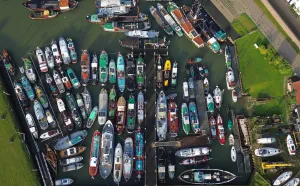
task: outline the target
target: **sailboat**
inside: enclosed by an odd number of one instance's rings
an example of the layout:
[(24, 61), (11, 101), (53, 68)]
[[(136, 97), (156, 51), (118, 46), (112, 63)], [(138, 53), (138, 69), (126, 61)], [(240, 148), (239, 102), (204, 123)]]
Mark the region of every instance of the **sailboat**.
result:
[(156, 124), (157, 136), (160, 142), (166, 139), (167, 131), (167, 103), (165, 94), (162, 90), (159, 94), (156, 105)]
[(80, 66), (81, 64), (81, 82), (83, 86), (87, 86), (89, 81), (90, 75), (90, 56), (87, 50), (83, 50), (82, 52)]
[(126, 102), (124, 97), (122, 95), (118, 100), (117, 104), (116, 121), (116, 128), (118, 135), (122, 135), (125, 127), (126, 119)]
[(125, 70), (124, 59), (120, 52), (118, 55), (117, 62), (117, 79), (119, 90), (120, 92), (124, 92), (125, 88)]
[(105, 88), (104, 88), (100, 91), (99, 98), (99, 103), (98, 118), (98, 122), (100, 125), (104, 125), (107, 119), (107, 115), (108, 101), (108, 96), (107, 92)]
[(93, 54), (93, 57), (91, 65), (91, 74), (92, 84), (95, 85), (96, 85), (96, 84), (98, 80), (98, 62), (97, 55), (95, 54)]
[(106, 82), (108, 78), (108, 55), (106, 51), (104, 50), (102, 50), (102, 51), (99, 58), (100, 65), (99, 66), (99, 80), (102, 86), (105, 85)]
[(114, 180), (115, 183), (118, 184), (120, 183), (122, 175), (123, 163), (123, 152), (122, 147), (120, 143), (118, 143), (115, 149), (114, 162), (113, 176)]
[(90, 176), (93, 177), (97, 175), (99, 163), (100, 147), (101, 141), (101, 133), (97, 130), (96, 130), (93, 135), (91, 145), (90, 155), (89, 172)]

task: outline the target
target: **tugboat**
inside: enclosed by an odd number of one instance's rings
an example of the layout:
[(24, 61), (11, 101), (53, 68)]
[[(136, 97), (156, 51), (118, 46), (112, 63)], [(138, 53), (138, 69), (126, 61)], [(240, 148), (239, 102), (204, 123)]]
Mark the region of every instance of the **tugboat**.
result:
[(210, 130), (212, 138), (212, 139), (216, 139), (217, 137), (216, 121), (212, 115), (209, 121)]
[(135, 167), (136, 173), (136, 177), (140, 180), (142, 175), (144, 171), (144, 138), (140, 128), (136, 130), (135, 135), (135, 143), (136, 147), (135, 148), (136, 154), (136, 158), (135, 163), (136, 163)]
[(195, 99), (195, 86), (193, 78), (189, 78), (188, 81), (188, 86), (189, 98), (191, 99)]
[(60, 98), (56, 98), (56, 102), (59, 112), (61, 113), (65, 111), (66, 111), (65, 105), (64, 101)]
[(192, 129), (196, 135), (197, 134), (200, 133), (200, 126), (198, 116), (197, 110), (195, 102), (190, 102), (189, 105), (189, 113), (190, 121), (192, 128)]
[(101, 152), (100, 161), (101, 163), (99, 168), (100, 172), (100, 175), (105, 179), (109, 176), (112, 170), (114, 153), (114, 128), (110, 120), (108, 120), (104, 126), (102, 131)]
[(70, 82), (68, 77), (66, 73), (62, 70), (61, 73), (62, 78), (61, 78), (64, 85), (66, 89), (70, 90), (72, 87), (72, 86), (71, 82)]
[(76, 75), (72, 69), (70, 68), (68, 68), (67, 71), (68, 76), (71, 82), (73, 87), (75, 88), (73, 89), (78, 89), (81, 85)]
[(115, 84), (116, 82), (116, 65), (114, 60), (112, 58), (109, 63), (109, 81), (110, 83)]
[(36, 55), (39, 65), (39, 67), (41, 72), (48, 72), (48, 68), (44, 52), (43, 52), (38, 46), (36, 50)]
[(145, 76), (144, 72), (145, 74), (144, 69), (145, 67), (144, 60), (140, 54), (137, 60), (136, 70), (137, 78), (137, 85), (139, 90), (143, 89), (145, 82)]
[(21, 103), (23, 108), (28, 109), (29, 107), (29, 100), (25, 92), (22, 87), (22, 85), (18, 82), (14, 82), (14, 89), (17, 96)]
[(206, 99), (208, 111), (212, 113), (214, 112), (214, 104), (213, 99), (211, 95), (212, 94), (208, 94), (207, 99), (206, 97), (207, 101)]
[(34, 120), (31, 114), (29, 113), (27, 113), (25, 117), (26, 121), (27, 124), (30, 132), (35, 139), (38, 139), (38, 131)]
[(99, 80), (102, 86), (104, 86), (108, 78), (108, 55), (106, 51), (104, 50), (102, 50), (102, 51), (99, 58), (100, 65), (98, 66), (100, 66), (99, 73)]
[(14, 75), (15, 73), (15, 66), (14, 62), (11, 57), (8, 53), (8, 51), (7, 50), (3, 50), (2, 53), (2, 55), (0, 59), (3, 62), (6, 69), (9, 73), (10, 75)]
[(22, 58), (22, 59), (24, 63), (24, 67), (26, 76), (29, 80), (31, 83), (35, 83), (36, 81), (36, 75), (33, 69), (32, 62), (27, 58)]
[(136, 115), (135, 100), (134, 96), (131, 94), (129, 97), (127, 111), (127, 126), (126, 128), (128, 133), (133, 133), (135, 128), (136, 123), (135, 119), (136, 121)]
[(169, 179), (172, 179), (173, 180), (175, 176), (175, 159), (174, 155), (172, 151), (170, 151), (169, 150), (167, 159), (168, 161), (168, 173)]
[(51, 74), (46, 73), (45, 75), (47, 84), (48, 84), (51, 91), (52, 96), (57, 97), (59, 94), (59, 92), (56, 86), (54, 81), (50, 75)]
[(157, 32), (153, 30), (148, 31), (136, 30), (132, 30), (134, 31), (129, 31), (125, 32), (125, 35), (129, 37), (140, 38), (147, 39), (152, 38), (150, 39), (155, 38), (159, 36), (159, 32)]
[(122, 95), (118, 100), (117, 105), (116, 120), (117, 120), (116, 127), (116, 128), (118, 135), (122, 135), (125, 127), (126, 119), (126, 102), (124, 97)]
[(91, 145), (90, 156), (89, 173), (92, 178), (97, 175), (99, 163), (100, 148), (101, 144), (100, 142), (101, 138), (101, 133), (97, 130), (96, 130), (93, 135)]
[(68, 45), (67, 43), (67, 45), (70, 52), (71, 61), (74, 65), (75, 64), (77, 63), (77, 52), (76, 52), (74, 44), (72, 39), (71, 38), (67, 38)]
[(226, 75), (226, 82), (228, 90), (232, 90), (234, 89), (236, 85), (233, 71), (231, 67), (230, 66), (227, 70)]
[(219, 113), (217, 116), (217, 123), (216, 121), (217, 127), (217, 132), (219, 143), (222, 145), (224, 145), (226, 141), (225, 134), (225, 132), (222, 119)]
[(70, 132), (74, 130), (74, 124), (69, 115), (67, 112), (68, 111), (64, 111), (62, 112), (61, 113), (61, 117), (64, 123), (64, 125), (66, 129), (66, 130)]
[(151, 28), (151, 23), (149, 21), (139, 22), (126, 22), (112, 21), (114, 22), (105, 23), (103, 27), (104, 31), (113, 32), (122, 32), (136, 30), (147, 30)]
[(180, 158), (187, 158), (199, 156), (205, 156), (209, 155), (210, 151), (211, 150), (207, 147), (197, 147), (195, 148), (191, 148), (181, 149), (177, 151), (176, 150), (175, 156), (179, 157)]
[(91, 128), (95, 121), (97, 117), (98, 112), (98, 108), (96, 105), (91, 112), (88, 118), (87, 125), (86, 123), (86, 128)]
[(97, 55), (95, 54), (93, 54), (93, 57), (91, 65), (91, 72), (92, 84), (95, 85), (97, 84), (98, 78), (98, 62)]
[(87, 115), (86, 111), (84, 107), (84, 103), (82, 98), (80, 94), (78, 93), (76, 94), (76, 98), (77, 106), (78, 106), (81, 113), (81, 115), (83, 119), (87, 119), (88, 116)]
[(69, 65), (71, 61), (70, 55), (67, 47), (67, 44), (64, 38), (62, 37), (60, 37), (59, 40), (59, 44), (60, 50), (64, 64)]
[(43, 107), (43, 108), (47, 109), (49, 105), (47, 99), (46, 95), (43, 91), (41, 87), (36, 84), (34, 87), (34, 88), (36, 95)]
[(60, 12), (55, 10), (35, 10), (37, 11), (33, 11), (33, 13), (29, 15), (30, 19), (37, 20), (41, 20), (50, 19), (54, 18), (58, 16)]
[(91, 96), (86, 87), (85, 87), (84, 91), (81, 93), (84, 101), (84, 106), (87, 113), (88, 114), (90, 114), (92, 109), (92, 101)]
[(131, 137), (127, 137), (125, 140), (124, 145), (123, 163), (123, 175), (126, 182), (129, 180), (132, 174), (133, 166), (133, 159), (134, 155), (133, 146), (133, 141)]
[(165, 180), (166, 172), (166, 158), (165, 151), (164, 147), (159, 147), (158, 149), (157, 164), (157, 168), (158, 178), (162, 184)]
[(209, 93), (209, 82), (207, 78), (205, 78), (203, 82), (204, 86), (204, 93), (206, 97)]
[(87, 135), (88, 134), (86, 130), (81, 130), (73, 133), (62, 138), (55, 143), (54, 148), (54, 149), (62, 152), (62, 150), (69, 148), (79, 143), (83, 140), (84, 140)]
[(181, 107), (182, 123), (183, 129), (187, 136), (189, 134), (190, 130), (191, 125), (190, 127), (189, 114), (188, 107), (186, 103), (182, 103)]
[(117, 64), (117, 77), (119, 90), (121, 93), (124, 92), (125, 86), (125, 70), (124, 59), (120, 52), (118, 55)]
[(113, 174), (114, 182), (117, 184), (119, 184), (121, 180), (122, 175), (123, 163), (122, 165), (123, 161), (123, 152), (122, 147), (120, 143), (118, 143), (115, 149), (114, 160), (114, 165)]
[(137, 99), (137, 114), (138, 112), (137, 116), (138, 124), (141, 126), (144, 121), (144, 105), (145, 103), (144, 96), (143, 92), (139, 92)]
[(169, 100), (168, 109), (168, 119), (170, 135), (172, 137), (177, 137), (177, 136), (179, 130), (178, 123), (178, 110), (177, 105), (174, 98), (172, 98)]
[(47, 121), (49, 124), (51, 128), (55, 128), (56, 126), (57, 125), (55, 119), (54, 121), (53, 115), (50, 110), (46, 110), (45, 112), (47, 120)]
[(99, 103), (98, 118), (98, 122), (100, 125), (104, 125), (107, 119), (108, 100), (108, 96), (107, 92), (105, 88), (104, 88), (100, 91), (99, 98)]
[(162, 59), (160, 55), (156, 58), (156, 86), (159, 88), (163, 87), (162, 86), (163, 79), (162, 66)]
[(168, 59), (167, 59), (164, 65), (164, 87), (168, 87), (169, 86), (169, 82), (171, 67), (171, 61)]
[(55, 65), (54, 60), (54, 58), (51, 50), (48, 46), (46, 47), (45, 48), (45, 54), (47, 63), (49, 68), (52, 69), (53, 69)]
[(34, 110), (36, 118), (37, 119), (41, 129), (44, 130), (46, 130), (48, 128), (48, 124), (44, 110), (43, 110), (42, 106), (38, 100), (35, 100), (34, 103)]
[(61, 53), (60, 52), (58, 48), (57, 42), (54, 40), (52, 40), (51, 45), (52, 52), (56, 63), (56, 65), (60, 67), (62, 63)]
[(156, 110), (156, 120), (157, 136), (160, 142), (166, 139), (167, 129), (167, 106), (166, 97), (163, 91), (162, 90), (159, 94), (157, 101)]
[(171, 80), (171, 84), (172, 88), (176, 88), (177, 82), (177, 77), (178, 71), (177, 73), (178, 69), (178, 64), (175, 60), (173, 63), (171, 74), (172, 72)]
[(63, 83), (59, 74), (56, 70), (53, 70), (53, 78), (59, 91), (61, 94), (65, 93), (65, 88)]
[(229, 47), (230, 46), (226, 45), (225, 50), (225, 63), (227, 68), (231, 68), (232, 62), (232, 57), (230, 52)]
[(216, 108), (220, 110), (222, 102), (222, 93), (219, 87), (217, 85), (216, 87), (213, 93), (214, 93), (214, 96)]
[(81, 64), (81, 83), (83, 86), (87, 86), (89, 81), (90, 75), (90, 58), (89, 54), (87, 50), (83, 50), (82, 52), (80, 66)]
[(116, 109), (116, 91), (114, 86), (113, 86), (110, 91), (109, 95), (108, 106), (108, 117), (112, 118), (115, 117)]
[(193, 165), (197, 165), (206, 163), (210, 160), (213, 159), (208, 156), (201, 156), (199, 157), (193, 157), (184, 159), (179, 162), (179, 165), (189, 166)]
[(156, 21), (159, 26), (161, 26), (168, 35), (173, 35), (173, 31), (171, 27), (165, 19), (163, 15), (161, 15), (159, 11), (153, 6), (150, 6), (150, 11), (152, 15)]
[(35, 99), (35, 95), (32, 87), (30, 83), (26, 77), (24, 75), (21, 79), (21, 83), (23, 87), (28, 98), (32, 101)]

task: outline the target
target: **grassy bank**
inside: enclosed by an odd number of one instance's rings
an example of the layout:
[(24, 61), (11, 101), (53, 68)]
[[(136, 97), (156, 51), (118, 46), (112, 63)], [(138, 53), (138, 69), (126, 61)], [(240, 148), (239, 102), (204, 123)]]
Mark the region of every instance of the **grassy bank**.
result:
[(243, 36), (257, 29), (257, 26), (255, 24), (251, 19), (246, 13), (243, 13), (239, 18), (234, 20), (231, 24), (232, 26), (236, 31), (239, 35), (239, 36)]
[(250, 186), (270, 186), (270, 183), (265, 180), (258, 172), (255, 172), (250, 184)]
[[(1, 151), (0, 152), (0, 170), (1, 168), (0, 175), (1, 185), (10, 186), (22, 185), (23, 186), (31, 186), (40, 185), (36, 172), (32, 172), (33, 168), (31, 162), (28, 155), (25, 151), (25, 147), (22, 143), (19, 135), (15, 129), (14, 125), (15, 121), (11, 112), (10, 113), (11, 108), (8, 104), (7, 97), (3, 92), (3, 88), (0, 81), (0, 115), (5, 114), (5, 119), (0, 122), (1, 126), (0, 135), (0, 142), (1, 140), (0, 147)], [(11, 144), (9, 141), (12, 137), (13, 141)]]

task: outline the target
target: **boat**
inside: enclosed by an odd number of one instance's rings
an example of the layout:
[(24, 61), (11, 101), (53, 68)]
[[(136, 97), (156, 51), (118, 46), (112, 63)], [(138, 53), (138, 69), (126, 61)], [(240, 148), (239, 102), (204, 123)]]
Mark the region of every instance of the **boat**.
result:
[(190, 124), (189, 115), (188, 107), (186, 103), (182, 103), (181, 108), (182, 125), (184, 131), (186, 135), (188, 135), (190, 131), (190, 126), (191, 128)]
[(48, 84), (51, 91), (52, 96), (57, 97), (59, 94), (59, 92), (54, 81), (50, 75), (51, 74), (46, 73), (45, 75), (47, 84)]
[(137, 22), (126, 22), (112, 21), (114, 22), (105, 23), (103, 26), (104, 31), (113, 32), (122, 32), (136, 30), (147, 30), (151, 28), (151, 23), (149, 21)]
[(133, 141), (131, 137), (127, 137), (125, 140), (124, 145), (123, 164), (123, 176), (126, 182), (129, 180), (132, 174), (133, 166), (134, 151), (133, 150)]
[(160, 13), (164, 18), (164, 19), (168, 24), (169, 25), (170, 25), (174, 32), (180, 37), (184, 36), (183, 35), (181, 28), (176, 23), (164, 7), (159, 3), (157, 3), (157, 7)]
[(204, 88), (204, 93), (206, 97), (209, 93), (209, 82), (207, 78), (204, 78), (203, 82)]
[(96, 14), (88, 15), (86, 16), (86, 20), (90, 22), (90, 23), (99, 24), (104, 24), (111, 20), (111, 19), (106, 16), (108, 15), (103, 15), (103, 13), (99, 14), (101, 15)]
[(82, 52), (80, 65), (81, 67), (81, 83), (83, 86), (87, 86), (89, 81), (90, 75), (90, 56), (87, 50), (83, 50)]
[(131, 1), (133, 0), (118, 1), (120, 0), (115, 1), (109, 0), (95, 0), (95, 4), (97, 8), (104, 7), (118, 6), (122, 5), (122, 6), (130, 8), (135, 8), (133, 7), (137, 6), (137, 1), (135, 0)]
[(158, 57), (156, 59), (156, 86), (159, 88), (163, 87), (162, 86), (163, 79), (162, 64), (162, 59), (160, 55), (158, 55)]
[(77, 105), (79, 108), (81, 115), (84, 120), (87, 119), (88, 115), (87, 114), (84, 106), (84, 102), (80, 94), (78, 92), (76, 95), (76, 99)]
[(216, 121), (212, 115), (209, 121), (210, 130), (212, 138), (212, 139), (216, 139), (217, 137), (217, 136)]
[(286, 139), (287, 147), (288, 151), (290, 155), (296, 155), (296, 147), (293, 139), (291, 135), (289, 134), (288, 134)]
[(34, 120), (31, 114), (29, 113), (27, 113), (25, 117), (26, 122), (28, 126), (30, 132), (35, 139), (38, 139), (38, 131)]
[(203, 47), (204, 47), (204, 43), (200, 36), (189, 21), (183, 14), (177, 5), (173, 2), (169, 2), (167, 6), (167, 9), (170, 13), (179, 26), (180, 26), (186, 35), (198, 48)]
[(191, 148), (181, 149), (177, 151), (176, 150), (175, 156), (179, 157), (180, 158), (187, 158), (199, 156), (208, 156), (210, 152), (210, 149), (207, 147), (198, 147), (194, 148)]
[(116, 17), (129, 13), (130, 9), (130, 8), (125, 6), (122, 4), (119, 5), (113, 4), (108, 7), (99, 7), (97, 10), (97, 12), (98, 16), (103, 17), (112, 18)]
[(136, 77), (138, 89), (141, 89), (139, 90), (143, 89), (143, 88), (145, 84), (145, 65), (144, 60), (140, 54), (137, 60), (136, 70), (136, 74), (137, 78)]
[(183, 90), (183, 98), (185, 101), (189, 101), (189, 97), (190, 97), (189, 93), (188, 82), (184, 81), (183, 84), (182, 88)]
[(214, 112), (214, 104), (213, 99), (211, 95), (212, 94), (208, 94), (206, 99), (208, 111), (212, 113)]
[(122, 135), (125, 127), (126, 119), (126, 102), (124, 97), (122, 95), (118, 100), (117, 104), (116, 121), (117, 121), (116, 124), (116, 128), (118, 135)]
[(178, 110), (177, 105), (174, 98), (172, 98), (169, 100), (168, 107), (168, 123), (170, 135), (172, 137), (176, 137), (178, 133), (179, 129), (178, 122)]
[(95, 121), (97, 117), (98, 112), (98, 108), (96, 105), (92, 110), (88, 118), (87, 125), (86, 123), (86, 128), (91, 128)]
[(71, 61), (69, 50), (68, 51), (66, 40), (62, 37), (60, 37), (59, 40), (59, 46), (63, 62), (65, 63), (63, 64), (69, 65), (69, 64)]
[(200, 126), (199, 122), (197, 109), (196, 107), (196, 103), (194, 102), (190, 102), (189, 105), (189, 110), (190, 124), (195, 134), (199, 134), (200, 132)]
[(198, 165), (206, 163), (210, 160), (213, 159), (208, 156), (197, 156), (199, 157), (194, 157), (183, 159), (179, 162), (179, 165), (189, 166), (192, 165)]
[(196, 66), (192, 65), (190, 67), (190, 73), (189, 77), (193, 79), (195, 79), (195, 67)]
[(159, 147), (158, 150), (157, 162), (157, 166), (158, 180), (159, 178), (160, 182), (164, 182), (166, 174), (166, 164), (167, 166), (166, 159), (165, 151), (164, 147)]
[(190, 77), (188, 80), (188, 86), (189, 98), (191, 99), (195, 99), (196, 98), (195, 93), (195, 84), (193, 78)]
[(238, 100), (237, 95), (237, 94), (236, 90), (233, 89), (232, 92), (232, 98), (233, 102), (237, 102), (237, 98)]
[(1, 55), (0, 56), (0, 60), (2, 60), (7, 71), (10, 75), (14, 75), (15, 73), (15, 64), (8, 52), (7, 50), (3, 50)]
[(164, 50), (169, 46), (170, 42), (171, 41), (166, 39), (168, 38), (164, 37), (160, 38), (158, 37), (146, 39), (142, 38), (126, 37), (123, 39), (119, 40), (120, 45), (123, 47), (129, 48), (132, 49), (138, 49), (141, 47), (139, 46), (144, 46), (148, 48), (151, 47), (151, 48), (155, 48), (155, 50), (159, 49), (163, 49)]
[(58, 16), (60, 12), (56, 10), (37, 10), (33, 11), (33, 13), (29, 15), (30, 19), (37, 20), (41, 20), (50, 19), (54, 18)]
[(47, 121), (49, 124), (51, 128), (55, 128), (57, 125), (56, 121), (54, 119), (53, 115), (50, 110), (46, 110), (45, 112)]
[(109, 82), (113, 84), (116, 83), (116, 76), (117, 78), (116, 73), (116, 65), (114, 60), (112, 58), (109, 63), (109, 67), (108, 72), (109, 70)]
[(75, 156), (77, 156), (82, 153), (86, 150), (86, 147), (82, 146), (76, 146), (78, 147), (73, 147), (63, 150), (59, 152), (59, 157), (63, 159), (63, 158), (67, 158)]
[(236, 160), (237, 156), (236, 151), (234, 146), (232, 146), (231, 151), (231, 158), (232, 162), (236, 162)]
[(144, 121), (144, 108), (145, 110), (144, 105), (145, 103), (144, 96), (143, 92), (139, 92), (137, 99), (137, 116), (138, 124), (141, 125)]
[(51, 47), (54, 59), (57, 66), (61, 66), (62, 62), (62, 59), (61, 54), (58, 47), (57, 42), (54, 40), (52, 40), (51, 45)]
[(266, 147), (261, 147), (263, 148), (255, 149), (255, 155), (259, 157), (269, 157), (277, 155), (282, 152), (281, 151), (281, 150), (276, 148)]
[(105, 84), (108, 78), (108, 55), (106, 51), (104, 50), (102, 50), (102, 51), (99, 58), (99, 63), (100, 61), (99, 68), (99, 80), (102, 85), (106, 85)]
[(154, 18), (155, 19), (157, 24), (162, 27), (165, 32), (169, 35), (173, 35), (173, 31), (171, 27), (165, 19), (163, 15), (153, 6), (150, 6), (150, 10), (149, 8), (151, 14)]
[(110, 120), (108, 120), (105, 124), (102, 131), (101, 146), (101, 152), (100, 161), (101, 163), (99, 168), (100, 172), (100, 175), (105, 179), (109, 176), (112, 170), (113, 165), (114, 149), (114, 128)]
[(166, 139), (168, 125), (167, 127), (167, 103), (165, 93), (162, 91), (161, 91), (158, 96), (156, 104), (156, 124), (157, 136), (159, 141), (162, 141)]
[(66, 93), (66, 97), (65, 99), (67, 103), (67, 106), (70, 112), (74, 111), (72, 110), (77, 110), (78, 106), (77, 107), (77, 103), (75, 99), (75, 98), (72, 93), (68, 92)]
[(79, 130), (81, 131), (77, 131), (69, 135), (62, 138), (56, 142), (54, 146), (55, 150), (56, 150), (60, 151), (71, 147), (79, 143), (83, 140), (84, 140), (87, 135), (87, 130)]
[(164, 87), (168, 87), (169, 86), (169, 82), (171, 69), (171, 61), (168, 59), (167, 59), (164, 65)]
[(95, 85), (97, 84), (98, 78), (98, 62), (97, 55), (95, 54), (93, 54), (93, 57), (91, 65), (91, 72), (92, 84)]
[(233, 134), (230, 134), (229, 137), (229, 145), (233, 146), (235, 141), (234, 138)]
[(99, 163), (100, 148), (101, 144), (101, 134), (98, 129), (93, 134), (91, 145), (90, 154), (89, 169), (89, 173), (92, 178), (96, 176), (98, 171)]
[(34, 103), (34, 110), (36, 118), (39, 124), (41, 129), (44, 130), (46, 130), (48, 127), (48, 125), (45, 113), (42, 106), (38, 100), (35, 100)]
[(178, 64), (175, 60), (173, 63), (171, 74), (172, 72), (171, 79), (171, 86), (174, 88), (176, 88), (177, 83), (177, 79), (178, 71), (177, 73), (178, 69)]
[(199, 75), (203, 78), (205, 77), (204, 70), (202, 65), (199, 65), (198, 67), (198, 71)]
[(278, 186), (284, 183), (292, 177), (293, 173), (292, 171), (287, 171), (281, 174), (276, 179), (273, 183), (273, 186)]
[(41, 1), (28, 1), (28, 0), (21, 4), (23, 4), (23, 6), (32, 11), (40, 10), (44, 10), (51, 9), (56, 11), (63, 12), (75, 9), (77, 7), (78, 3), (77, 1), (73, 0), (63, 0), (51, 2), (45, 1), (47, 2)]
[(36, 95), (36, 96), (42, 105), (44, 109), (48, 108), (49, 105), (47, 99), (46, 95), (43, 91), (42, 89), (39, 85), (35, 84), (34, 88)]
[(44, 52), (38, 47), (36, 49), (36, 55), (39, 65), (40, 71), (43, 72), (48, 72), (48, 68)]
[(228, 183), (234, 180), (237, 176), (233, 174), (230, 172), (219, 169), (191, 169), (183, 172), (179, 175), (178, 179), (187, 184), (201, 184), (208, 185), (223, 184)]
[(292, 179), (285, 184), (284, 186), (295, 186), (299, 185), (300, 179), (298, 178), (294, 178)]
[(276, 142), (276, 139), (274, 137), (271, 137), (267, 138), (260, 138), (256, 140), (258, 144), (271, 144)]
[(43, 140), (49, 139), (53, 137), (58, 135), (59, 133), (59, 131), (57, 130), (51, 130), (53, 131), (48, 131), (44, 133), (40, 136), (40, 139), (45, 139)]
[(126, 61), (126, 84), (127, 90), (131, 92), (135, 90), (136, 86), (136, 74), (135, 70), (136, 70), (133, 54), (131, 53), (130, 52), (127, 56)]
[(228, 90), (233, 90), (235, 87), (236, 86), (235, 79), (233, 71), (231, 67), (230, 66), (227, 70), (226, 75), (226, 82)]
[(28, 79), (31, 83), (35, 83), (36, 81), (36, 75), (33, 69), (32, 62), (27, 58), (22, 58), (22, 59), (24, 63), (25, 74)]
[(83, 159), (83, 157), (81, 156), (78, 156), (69, 158), (61, 160), (60, 161), (60, 165), (62, 166), (66, 166), (72, 164), (81, 162)]
[(70, 117), (69, 118), (69, 113), (68, 115), (67, 111), (65, 111), (61, 113), (61, 117), (64, 123), (64, 125), (66, 129), (66, 130), (70, 132), (74, 130), (74, 124)]
[(101, 88), (103, 89), (100, 91), (99, 97), (99, 101), (98, 118), (98, 122), (100, 125), (104, 125), (106, 123), (107, 117), (108, 101), (108, 96), (107, 92), (105, 88)]
[(78, 89), (81, 85), (74, 71), (70, 68), (68, 68), (67, 71), (68, 76), (71, 82), (74, 89)]
[(127, 112), (127, 118), (126, 129), (128, 133), (132, 133), (133, 132), (135, 128), (136, 123), (135, 119), (136, 121), (136, 104), (135, 97), (131, 94), (129, 97), (128, 101)]
[(18, 82), (14, 82), (14, 89), (17, 96), (20, 101), (23, 108), (28, 109), (30, 105), (29, 104), (29, 100), (21, 84), (21, 83)]
[(84, 163), (76, 163), (74, 164), (73, 164), (66, 166), (62, 168), (63, 172), (65, 172), (77, 170), (81, 169), (84, 165), (82, 164)]
[(176, 162), (175, 161), (175, 157), (172, 151), (170, 151), (169, 150), (167, 159), (168, 163), (168, 173), (169, 179), (174, 179), (175, 175), (175, 166)]
[(45, 56), (47, 63), (48, 67), (51, 69), (53, 69), (55, 65), (54, 58), (51, 50), (50, 47), (46, 46), (48, 47), (45, 47)]
[(87, 113), (88, 114), (90, 114), (92, 109), (92, 101), (91, 96), (87, 88), (85, 87), (84, 91), (81, 93), (84, 101), (84, 106)]
[(35, 99), (35, 95), (32, 87), (30, 83), (27, 78), (28, 77), (23, 76), (21, 79), (21, 83), (23, 87), (23, 90), (24, 88), (26, 94), (28, 98), (32, 101)]
[(74, 64), (78, 63), (77, 62), (77, 52), (76, 52), (73, 40), (71, 38), (67, 38), (67, 46), (70, 52), (70, 54), (71, 62)]
[(230, 50), (228, 45), (226, 45), (225, 50), (225, 63), (227, 68), (230, 68), (232, 65), (232, 58)]
[(56, 101), (58, 109), (60, 113), (64, 112), (66, 110), (65, 105), (65, 104), (61, 98), (56, 98)]
[(114, 87), (115, 86), (113, 86), (110, 91), (109, 95), (108, 106), (108, 117), (112, 118), (115, 117), (116, 109), (116, 102), (117, 100), (116, 95), (116, 91)]
[(214, 94), (215, 104), (217, 109), (220, 109), (221, 108), (222, 100), (222, 93), (219, 87), (217, 85), (213, 93)]
[(227, 123), (228, 129), (228, 130), (232, 130), (232, 123), (231, 119), (228, 119)]
[(222, 118), (220, 114), (218, 114), (217, 117), (216, 121), (217, 127), (216, 125), (217, 129), (217, 134), (219, 142), (222, 145), (224, 145), (226, 141), (225, 135), (225, 131)]
[(53, 70), (53, 78), (59, 91), (61, 94), (64, 93), (65, 93), (65, 88), (61, 78), (59, 74), (56, 70)]
[(123, 163), (123, 152), (122, 147), (120, 143), (118, 143), (115, 149), (114, 160), (114, 165), (113, 174), (114, 182), (117, 184), (119, 184), (121, 180), (122, 175)]
[(129, 37), (142, 38), (146, 39), (149, 38), (154, 38), (159, 36), (159, 32), (157, 32), (153, 30), (146, 31), (138, 30), (134, 30), (132, 31), (127, 31), (126, 30), (125, 35)]
[(63, 71), (61, 71), (61, 74), (62, 78), (61, 78), (64, 85), (66, 89), (70, 90), (72, 87), (72, 86), (71, 82), (70, 82), (68, 77), (66, 73)]
[(144, 172), (144, 138), (140, 128), (136, 130), (135, 135), (135, 146), (136, 156), (135, 165), (136, 177), (140, 180), (142, 175)]
[(69, 178), (62, 178), (64, 179), (59, 179), (55, 181), (55, 186), (61, 186), (70, 185), (75, 181), (73, 179)]
[(76, 124), (80, 129), (82, 125), (82, 121), (83, 122), (81, 117), (77, 110), (78, 109), (75, 109), (71, 111), (71, 116), (75, 124)]
[(124, 92), (125, 88), (125, 68), (124, 59), (120, 52), (118, 55), (117, 62), (117, 79), (119, 90), (121, 93)]

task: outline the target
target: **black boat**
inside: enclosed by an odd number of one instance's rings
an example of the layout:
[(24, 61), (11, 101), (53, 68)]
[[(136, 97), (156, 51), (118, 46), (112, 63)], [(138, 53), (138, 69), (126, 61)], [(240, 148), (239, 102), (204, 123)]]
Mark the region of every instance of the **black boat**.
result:
[(144, 39), (140, 38), (126, 37), (125, 39), (119, 40), (121, 46), (126, 47), (132, 49), (137, 49), (139, 48), (144, 49), (144, 47), (155, 47), (155, 49), (158, 49), (167, 48), (170, 42), (165, 39), (167, 38), (158, 38)]
[(3, 50), (1, 55), (0, 56), (0, 60), (2, 60), (2, 63), (3, 61), (5, 67), (9, 73), (10, 75), (14, 75), (15, 73), (15, 65), (14, 61), (13, 61), (11, 56), (9, 54), (7, 50)]
[(82, 125), (82, 119), (79, 113), (76, 109), (73, 109), (71, 114), (72, 118), (76, 125), (80, 128)]
[(59, 92), (53, 79), (50, 75), (51, 74), (46, 73), (45, 75), (46, 79), (46, 81), (51, 91), (52, 96), (54, 97), (58, 97), (59, 93)]
[(16, 82), (14, 82), (14, 89), (17, 96), (21, 103), (22, 107), (26, 109), (29, 108), (29, 100), (21, 84), (22, 83)]
[(199, 157), (194, 157), (183, 159), (179, 162), (179, 165), (187, 165), (187, 166), (191, 165), (195, 165), (207, 163), (208, 161), (212, 159), (213, 158), (211, 158), (208, 156), (197, 156)]
[(158, 158), (157, 163), (157, 167), (158, 179), (161, 181), (159, 182), (163, 182), (165, 181), (166, 171), (166, 153), (164, 147), (159, 147), (158, 150), (158, 154), (157, 158)]
[(149, 21), (139, 22), (117, 22), (113, 21), (115, 22), (110, 22), (103, 25), (103, 29), (106, 31), (111, 32), (124, 32), (134, 30), (149, 30), (151, 27), (151, 23)]
[(168, 173), (169, 179), (174, 179), (175, 175), (175, 163), (176, 165), (174, 153), (171, 151), (169, 151), (168, 154), (168, 159), (167, 157), (168, 163)]
[(133, 54), (131, 54), (131, 53), (127, 55), (126, 62), (126, 84), (127, 90), (132, 92), (133, 91), (135, 90), (136, 86), (136, 68), (135, 66)]

